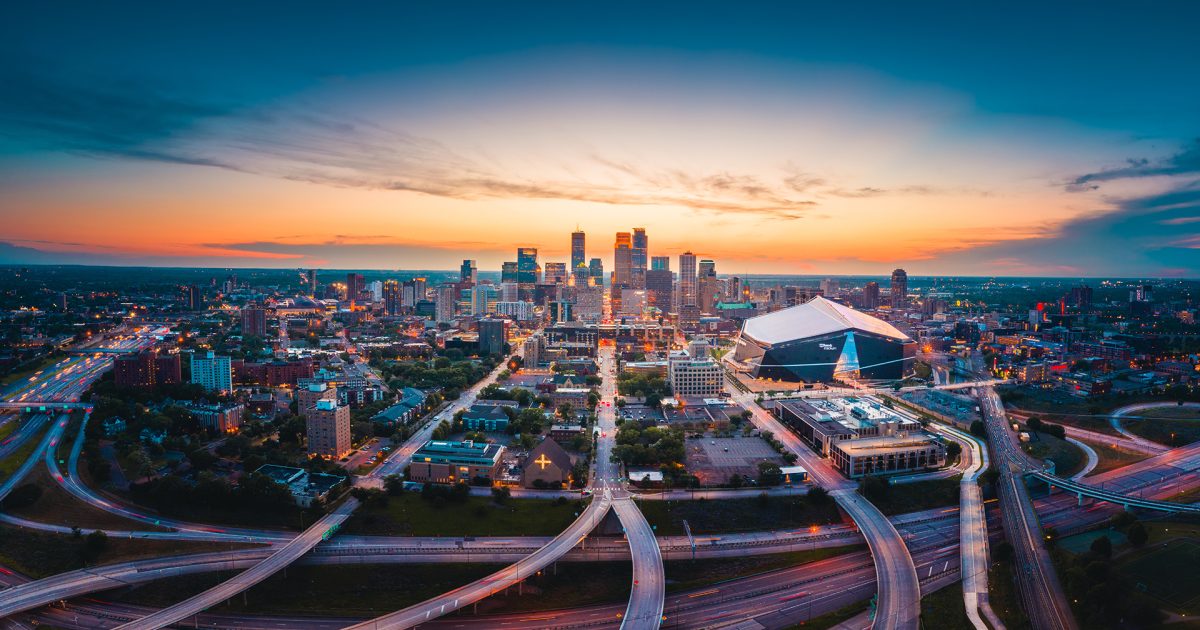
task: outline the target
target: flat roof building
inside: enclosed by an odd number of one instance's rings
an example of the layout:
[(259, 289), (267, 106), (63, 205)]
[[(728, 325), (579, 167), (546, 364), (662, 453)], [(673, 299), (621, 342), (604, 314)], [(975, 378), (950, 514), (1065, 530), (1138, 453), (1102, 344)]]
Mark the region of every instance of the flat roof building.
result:
[(496, 444), (467, 441), (458, 442), (433, 440), (428, 442), (414, 453), (409, 470), (410, 481), (449, 484), (460, 482), (470, 483), (477, 479), (485, 479), (491, 482), (497, 478), (501, 463), (504, 447)]

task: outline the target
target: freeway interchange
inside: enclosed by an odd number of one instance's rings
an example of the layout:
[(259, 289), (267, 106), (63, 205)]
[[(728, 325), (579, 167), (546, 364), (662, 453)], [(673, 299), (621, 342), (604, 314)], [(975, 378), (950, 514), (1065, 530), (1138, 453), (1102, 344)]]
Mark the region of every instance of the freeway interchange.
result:
[[(216, 626), (245, 628), (281, 622), (271, 619), (201, 613), (291, 564), (354, 564), (461, 561), (460, 555), (510, 564), (492, 575), (416, 605), (369, 621), (292, 619), (283, 626), (372, 628), (443, 627), (437, 618), (507, 588), (556, 561), (632, 560), (630, 599), (623, 608), (597, 606), (540, 615), (456, 617), (446, 626), (538, 628), (568, 626), (655, 628), (666, 619), (670, 627), (715, 627), (754, 619), (755, 627), (780, 627), (876, 595), (874, 618), (858, 623), (878, 628), (916, 628), (922, 594), (961, 579), (969, 618), (976, 627), (1002, 627), (987, 603), (987, 540), (996, 536), (1000, 523), (986, 516), (976, 479), (989, 465), (987, 449), (971, 436), (943, 427), (950, 438), (965, 445), (960, 508), (939, 513), (888, 519), (744, 392), (731, 391), (735, 399), (753, 411), (753, 424), (776, 435), (855, 522), (857, 527), (821, 528), (813, 532), (769, 532), (711, 537), (708, 548), (692, 548), (693, 541), (656, 537), (622, 481), (619, 466), (610, 458), (616, 429), (613, 405), (615, 368), (611, 349), (601, 349), (602, 404), (598, 410), (600, 435), (588, 486), (594, 498), (571, 526), (552, 539), (465, 540), (395, 540), (329, 536), (358, 504), (350, 498), (303, 533), (219, 527), (152, 517), (99, 495), (78, 481), (77, 464), (84, 429), (73, 442), (66, 476), (59, 471), (54, 454), (67, 426), (66, 414), (37, 413), (0, 445), (0, 455), (10, 454), (49, 422), (49, 428), (31, 457), (0, 486), (1, 497), (42, 459), (56, 481), (79, 500), (128, 519), (154, 524), (165, 531), (108, 532), (113, 535), (186, 540), (233, 540), (261, 543), (266, 547), (125, 563), (20, 584), (0, 593), (0, 617), (126, 584), (203, 571), (247, 569), (209, 590), (159, 611), (134, 606), (76, 603), (73, 623), (49, 609), (42, 611), (67, 627), (158, 628), (189, 619), (218, 619)], [(1094, 477), (1107, 483), (1102, 495), (1087, 484), (1071, 485), (1054, 477), (1046, 480), (1067, 490), (1033, 502), (1023, 481), (1026, 475), (1045, 477), (1011, 441), (1003, 409), (988, 382), (978, 382), (977, 389), (1001, 474), (1001, 520), (1018, 553), (1023, 601), (1038, 628), (1073, 628), (1075, 623), (1041, 545), (1040, 525), (1097, 522), (1112, 511), (1108, 506), (1083, 506), (1082, 494), (1105, 501), (1161, 508), (1156, 496), (1200, 484), (1200, 455), (1193, 446), (1166, 452), (1147, 461)], [(682, 594), (666, 596), (663, 558), (722, 557), (849, 544), (865, 540), (870, 550)], [(10, 388), (5, 397), (10, 403), (71, 405), (112, 364), (108, 354), (96, 352), (61, 361), (54, 371)], [(359, 486), (380, 486), (385, 476), (402, 472), (413, 452), (427, 440), (438, 422), (474, 402), (482, 388), (495, 381), (499, 368), (429, 421), (370, 474), (355, 480)], [(626, 537), (618, 543), (589, 535), (610, 509), (620, 522)], [(0, 514), (10, 524), (52, 531), (65, 530)], [(145, 346), (148, 337), (133, 336), (119, 341), (120, 352)]]

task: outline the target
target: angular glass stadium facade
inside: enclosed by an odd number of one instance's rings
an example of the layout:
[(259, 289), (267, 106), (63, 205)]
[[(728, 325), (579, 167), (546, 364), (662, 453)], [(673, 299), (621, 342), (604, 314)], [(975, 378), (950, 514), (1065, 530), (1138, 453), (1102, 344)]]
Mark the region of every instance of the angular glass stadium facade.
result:
[(916, 349), (916, 343), (887, 322), (818, 296), (804, 304), (746, 320), (738, 339), (733, 358), (735, 366), (753, 377), (794, 382), (830, 382), (840, 374), (864, 380), (886, 380), (903, 378), (911, 369)]

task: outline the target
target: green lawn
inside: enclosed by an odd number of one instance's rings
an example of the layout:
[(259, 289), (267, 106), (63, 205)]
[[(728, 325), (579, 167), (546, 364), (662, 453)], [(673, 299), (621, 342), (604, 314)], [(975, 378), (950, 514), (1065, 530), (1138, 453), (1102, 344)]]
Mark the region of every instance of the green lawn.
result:
[(921, 604), (920, 627), (924, 630), (955, 630), (971, 627), (965, 608), (961, 583), (956, 583), (942, 588), (921, 598)]
[(943, 507), (957, 507), (959, 503), (959, 495), (960, 475), (949, 478), (930, 480), (898, 485), (886, 485), (886, 496), (871, 498), (872, 503), (885, 515), (892, 515)]
[(585, 507), (578, 501), (562, 502), (539, 499), (509, 499), (505, 505), (495, 504), (490, 497), (471, 496), (461, 503), (445, 502), (438, 505), (421, 498), (418, 493), (405, 493), (399, 496), (390, 497), (386, 506), (372, 505), (362, 507), (346, 523), (342, 531), (353, 534), (421, 536), (519, 536), (555, 536), (567, 527)]
[(1120, 468), (1147, 458), (1145, 454), (1126, 450), (1110, 444), (1087, 440), (1079, 440), (1096, 451), (1098, 458), (1098, 464), (1091, 474), (1093, 475)]
[(1081, 470), (1086, 463), (1086, 457), (1082, 450), (1074, 444), (1042, 432), (1031, 432), (1031, 441), (1022, 444), (1022, 448), (1028, 453), (1039, 460), (1049, 459), (1055, 462), (1055, 469), (1058, 476), (1068, 477)]
[(8, 374), (0, 377), (0, 388), (5, 388), (21, 380), (26, 380), (34, 375), (37, 371), (46, 369), (61, 360), (63, 356), (57, 352), (51, 354), (24, 368), (18, 372)]
[(11, 476), (30, 456), (37, 448), (43, 438), (45, 433), (52, 425), (52, 423), (46, 423), (43, 427), (34, 434), (26, 438), (26, 440), (19, 448), (6, 458), (0, 460), (0, 481), (4, 480)]
[(761, 498), (712, 500), (706, 499), (675, 501), (646, 500), (637, 502), (639, 507), (658, 535), (685, 535), (682, 523), (686, 519), (693, 534), (697, 534), (799, 528), (815, 525), (842, 522), (841, 514), (832, 500), (826, 505), (813, 507), (801, 496), (771, 497), (765, 501)]
[(989, 602), (993, 610), (1009, 630), (1024, 630), (1030, 628), (1030, 622), (1020, 603), (1015, 577), (1011, 563), (1005, 562), (995, 562), (989, 570), (988, 584), (989, 590)]
[(1200, 416), (1196, 409), (1166, 407), (1149, 409), (1138, 415), (1143, 419), (1137, 420), (1127, 420), (1123, 424), (1130, 432), (1150, 440), (1173, 447), (1182, 446), (1200, 440)]
[(85, 530), (95, 529), (118, 530), (152, 530), (157, 528), (113, 514), (92, 506), (76, 498), (52, 479), (45, 466), (40, 463), (24, 482), (34, 484), (42, 488), (42, 495), (31, 505), (10, 511), (15, 515), (32, 521), (70, 527), (79, 527)]
[(105, 549), (93, 558), (88, 558), (83, 554), (84, 540), (70, 535), (49, 533), (9, 527), (0, 527), (0, 564), (35, 578), (41, 578), (89, 566), (114, 563), (142, 558), (150, 558), (182, 553), (199, 553), (249, 547), (254, 545), (219, 543), (211, 543), (112, 538), (108, 539)]
[(1200, 612), (1200, 572), (1196, 569), (1200, 561), (1200, 541), (1180, 538), (1133, 553), (1123, 558), (1119, 562), (1139, 590), (1144, 590), (1146, 594), (1160, 601), (1172, 612), (1194, 615)]

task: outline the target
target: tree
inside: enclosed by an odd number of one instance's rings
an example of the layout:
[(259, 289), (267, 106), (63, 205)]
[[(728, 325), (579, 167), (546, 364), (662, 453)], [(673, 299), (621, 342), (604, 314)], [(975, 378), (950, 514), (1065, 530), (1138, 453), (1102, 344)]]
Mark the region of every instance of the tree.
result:
[(823, 506), (828, 505), (831, 500), (831, 498), (827, 490), (820, 486), (813, 485), (809, 490), (806, 496), (806, 501), (813, 506)]
[(986, 426), (982, 420), (974, 420), (970, 426), (970, 432), (972, 435), (986, 439), (987, 435)]
[(774, 486), (782, 483), (782, 472), (780, 466), (772, 462), (766, 461), (758, 462), (758, 483), (762, 486)]
[(1102, 535), (1093, 540), (1090, 546), (1090, 551), (1095, 554), (1106, 559), (1111, 558), (1113, 549), (1111, 541), (1107, 535)]
[(887, 480), (876, 475), (867, 475), (862, 478), (859, 489), (860, 493), (869, 500), (874, 502), (886, 500), (890, 493), (890, 485)]
[(960, 444), (956, 442), (951, 442), (947, 445), (946, 450), (948, 459), (957, 459), (962, 452), (962, 448)]
[(1147, 530), (1141, 522), (1135, 522), (1129, 526), (1125, 533), (1130, 543), (1135, 547), (1142, 547), (1148, 540), (1149, 536)]
[(511, 496), (510, 488), (501, 486), (499, 487), (492, 487), (491, 493), (494, 501), (498, 504), (502, 505), (506, 504)]

